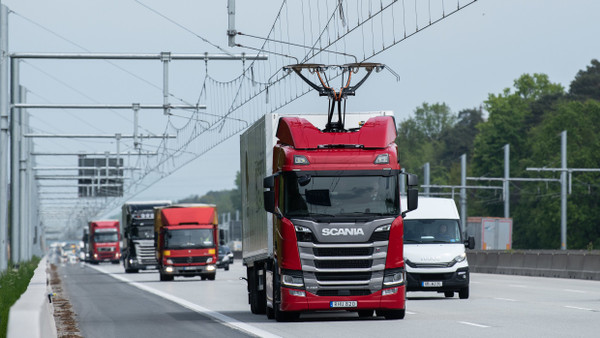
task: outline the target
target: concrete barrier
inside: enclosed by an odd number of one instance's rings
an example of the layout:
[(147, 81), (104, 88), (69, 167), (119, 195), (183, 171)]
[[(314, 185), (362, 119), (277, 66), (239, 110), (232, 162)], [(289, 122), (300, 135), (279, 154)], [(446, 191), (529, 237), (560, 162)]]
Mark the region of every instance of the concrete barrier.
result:
[(471, 250), (467, 252), (470, 270), (474, 272), (498, 274), (508, 274), (530, 276), (600, 280), (600, 251), (583, 251), (569, 250), (565, 251), (557, 250), (517, 250), (511, 251), (489, 250)]
[(7, 333), (7, 338), (20, 338), (24, 337), (39, 338), (53, 338), (57, 337), (57, 330), (55, 324), (53, 313), (53, 306), (49, 303), (48, 296), (50, 290), (47, 284), (47, 260), (44, 256), (37, 267), (26, 291), (11, 308), (9, 313)]

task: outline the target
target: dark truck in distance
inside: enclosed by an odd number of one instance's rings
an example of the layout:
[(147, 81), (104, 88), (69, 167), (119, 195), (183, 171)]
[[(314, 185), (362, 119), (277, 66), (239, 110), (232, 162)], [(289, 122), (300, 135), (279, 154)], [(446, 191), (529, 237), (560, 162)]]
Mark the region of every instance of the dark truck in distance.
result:
[(171, 205), (171, 201), (163, 200), (165, 201), (147, 201), (127, 202), (122, 207), (122, 232), (123, 238), (122, 259), (124, 268), (126, 273), (137, 273), (141, 270), (150, 270), (159, 268), (155, 253), (154, 246), (154, 208)]

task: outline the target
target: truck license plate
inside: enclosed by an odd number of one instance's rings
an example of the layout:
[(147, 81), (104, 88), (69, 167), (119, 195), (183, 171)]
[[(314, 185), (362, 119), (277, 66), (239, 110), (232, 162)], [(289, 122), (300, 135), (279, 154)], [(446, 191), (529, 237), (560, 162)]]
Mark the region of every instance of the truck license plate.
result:
[(330, 308), (348, 308), (357, 307), (357, 301), (331, 301), (330, 304)]
[(152, 265), (148, 265), (150, 266), (146, 266), (146, 268), (147, 270), (156, 269), (156, 266)]
[(187, 266), (182, 268), (184, 269), (182, 270), (196, 270), (196, 267), (194, 266)]
[(442, 281), (424, 281), (426, 282), (422, 282), (422, 286), (425, 287), (441, 287), (443, 283)]

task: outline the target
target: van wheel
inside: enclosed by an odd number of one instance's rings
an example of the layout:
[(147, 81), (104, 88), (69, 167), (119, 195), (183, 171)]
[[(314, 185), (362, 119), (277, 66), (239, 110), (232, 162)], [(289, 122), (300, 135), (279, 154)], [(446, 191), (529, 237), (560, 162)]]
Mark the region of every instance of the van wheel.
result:
[(459, 298), (462, 299), (468, 299), (469, 297), (469, 288), (468, 286), (459, 290)]
[(454, 292), (452, 291), (445, 291), (444, 294), (446, 298), (452, 298), (454, 296)]

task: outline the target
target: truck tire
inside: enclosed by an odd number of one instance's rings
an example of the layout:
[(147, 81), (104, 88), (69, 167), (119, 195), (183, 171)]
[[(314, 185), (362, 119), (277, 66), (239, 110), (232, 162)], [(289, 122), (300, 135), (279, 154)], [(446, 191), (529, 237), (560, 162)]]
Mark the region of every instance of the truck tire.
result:
[(373, 310), (359, 310), (358, 313), (359, 318), (365, 318), (372, 317), (374, 312)]
[(229, 270), (229, 264), (227, 264), (226, 266), (225, 264), (224, 270), (227, 271)]
[(265, 314), (266, 310), (266, 299), (264, 295), (261, 296), (262, 292), (259, 292), (258, 287), (259, 284), (258, 281), (259, 276), (255, 268), (247, 267), (248, 292), (249, 302), (252, 314)]
[(445, 291), (444, 294), (446, 298), (452, 298), (454, 295), (454, 291)]
[(207, 275), (207, 279), (210, 280), (215, 280), (216, 276), (216, 273), (211, 274)]
[(174, 276), (173, 275), (169, 275), (161, 273), (160, 274), (160, 281), (172, 281), (174, 280)]
[(468, 286), (459, 290), (459, 298), (462, 299), (468, 299), (469, 297), (469, 288)]
[(377, 310), (377, 314), (378, 316), (382, 316), (387, 320), (389, 320), (404, 319), (405, 315), (405, 309), (402, 309), (398, 310)]

